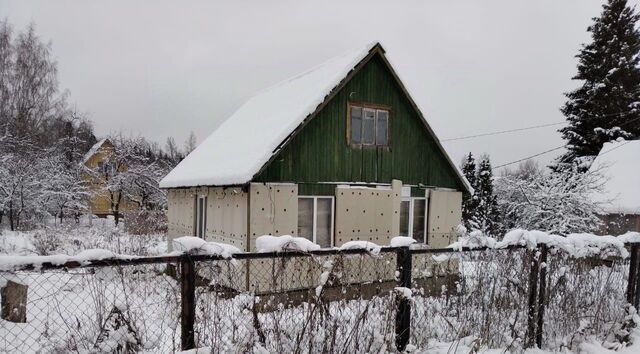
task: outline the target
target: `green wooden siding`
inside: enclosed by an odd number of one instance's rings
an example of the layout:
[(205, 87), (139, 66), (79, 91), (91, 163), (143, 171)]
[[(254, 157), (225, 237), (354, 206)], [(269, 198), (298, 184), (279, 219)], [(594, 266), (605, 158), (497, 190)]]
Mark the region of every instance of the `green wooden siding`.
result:
[[(438, 148), (434, 140), (385, 65), (380, 56), (376, 54), (336, 95), (279, 153), (253, 180), (261, 182), (363, 182), (390, 183), (392, 179), (399, 179), (405, 184), (420, 184), (464, 190), (462, 183), (456, 173)], [(389, 148), (355, 148), (347, 145), (346, 132), (347, 101), (362, 102), (391, 106), (389, 129), (391, 142)], [(303, 187), (305, 194), (311, 194), (317, 188), (319, 192), (326, 192), (327, 187), (315, 187), (311, 184)]]

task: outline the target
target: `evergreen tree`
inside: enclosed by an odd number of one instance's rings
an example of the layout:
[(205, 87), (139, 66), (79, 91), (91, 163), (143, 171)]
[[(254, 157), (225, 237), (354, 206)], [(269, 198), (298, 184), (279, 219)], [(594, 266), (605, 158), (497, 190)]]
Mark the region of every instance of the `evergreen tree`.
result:
[(638, 65), (640, 61), (640, 33), (635, 25), (640, 17), (633, 8), (629, 7), (626, 0), (609, 0), (599, 18), (594, 18), (594, 24), (587, 29), (591, 34), (592, 42), (583, 46), (577, 57), (579, 61), (577, 74), (573, 79), (582, 81), (582, 86), (566, 94), (568, 100), (561, 110), (567, 119), (569, 125), (559, 130), (567, 143), (568, 152), (559, 158), (560, 166), (581, 162), (581, 157), (596, 156), (605, 142), (619, 138), (632, 139), (640, 137), (640, 69)]
[[(473, 222), (473, 216), (477, 205), (477, 201), (475, 193), (473, 195), (465, 193), (463, 197), (462, 212), (462, 217), (464, 225), (468, 230), (475, 229), (478, 227)], [(475, 159), (470, 152), (464, 160), (461, 168), (464, 176), (467, 180), (472, 188), (476, 189), (476, 166)]]
[(490, 162), (489, 157), (485, 156), (479, 161), (476, 182), (476, 195), (477, 203), (475, 216), (480, 230), (486, 233), (494, 236), (498, 236), (501, 230), (500, 221), (500, 217), (496, 195), (494, 193), (492, 168)]
[(497, 202), (497, 198), (494, 194), (493, 181), (493, 176), (489, 159), (486, 155), (482, 158), (477, 166), (475, 160), (470, 152), (462, 163), (462, 172), (467, 179), (474, 190), (473, 195), (466, 195), (463, 199), (462, 213), (464, 226), (469, 230), (480, 230), (490, 235), (498, 236), (501, 231), (500, 215)]

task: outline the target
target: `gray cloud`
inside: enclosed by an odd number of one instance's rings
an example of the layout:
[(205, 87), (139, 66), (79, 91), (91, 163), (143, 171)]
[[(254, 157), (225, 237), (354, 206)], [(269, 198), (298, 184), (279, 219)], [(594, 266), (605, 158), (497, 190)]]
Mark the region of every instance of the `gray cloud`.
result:
[[(564, 101), (562, 93), (576, 86), (570, 79), (575, 72), (575, 56), (581, 44), (589, 39), (586, 28), (600, 11), (601, 2), (593, 0), (495, 1), (241, 1), (228, 2), (122, 1), (0, 1), (0, 14), (21, 29), (33, 20), (42, 38), (52, 41), (54, 53), (58, 60), (62, 86), (70, 90), (72, 100), (80, 110), (88, 112), (100, 135), (121, 130), (162, 142), (170, 135), (182, 142), (193, 129), (201, 140), (256, 91), (369, 41), (381, 41), (395, 67), (441, 139), (564, 120), (558, 109)], [(508, 135), (444, 143), (456, 162), (465, 152), (488, 153), (496, 165), (563, 144), (552, 127)], [(542, 157), (542, 163), (554, 156)]]

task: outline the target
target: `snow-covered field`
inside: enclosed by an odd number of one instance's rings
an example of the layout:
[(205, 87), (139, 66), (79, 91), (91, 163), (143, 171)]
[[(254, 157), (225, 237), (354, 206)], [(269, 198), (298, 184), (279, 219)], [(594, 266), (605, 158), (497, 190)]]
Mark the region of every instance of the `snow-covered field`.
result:
[(121, 223), (117, 228), (111, 219), (94, 219), (91, 226), (86, 223), (78, 224), (72, 223), (61, 225), (53, 225), (26, 232), (4, 230), (0, 228), (0, 255), (52, 255), (57, 254), (74, 255), (82, 251), (93, 249), (104, 249), (118, 254), (141, 255), (156, 255), (165, 253), (167, 248), (165, 235), (132, 235), (125, 232)]
[[(431, 259), (414, 258), (414, 267), (456, 262), (462, 276), (454, 291), (443, 291), (442, 296), (426, 296), (419, 286), (401, 291), (384, 291), (370, 299), (346, 299), (331, 302), (319, 301), (290, 306), (278, 305), (283, 297), (255, 296), (224, 289), (201, 286), (197, 288), (196, 315), (196, 341), (204, 353), (237, 352), (358, 352), (381, 353), (395, 351), (395, 333), (396, 299), (401, 296), (410, 298), (412, 313), (411, 337), (408, 353), (468, 353), (476, 351), (491, 353), (515, 352), (538, 353), (556, 352), (571, 353), (640, 353), (640, 332), (635, 328), (640, 319), (626, 303), (625, 295), (629, 260), (621, 259), (609, 262), (596, 262), (592, 256), (605, 250), (607, 255), (620, 251), (617, 239), (610, 239), (606, 247), (587, 237), (564, 243), (549, 255), (547, 266), (549, 277), (542, 350), (525, 350), (529, 261), (530, 252), (526, 249), (455, 253), (450, 256), (440, 255)], [(105, 268), (82, 268), (66, 271), (3, 272), (0, 276), (2, 284), (10, 280), (28, 285), (27, 323), (16, 323), (0, 320), (0, 352), (48, 353), (77, 352), (86, 353), (111, 352), (119, 346), (149, 353), (166, 353), (180, 350), (180, 284), (173, 278), (165, 274), (166, 264)], [(108, 223), (95, 223), (91, 225), (54, 227), (28, 232), (3, 232), (0, 238), (0, 253), (18, 255), (76, 254), (86, 249), (103, 248), (119, 254), (153, 255), (165, 253), (166, 246), (161, 235), (147, 236), (130, 235)], [(318, 277), (318, 287), (312, 293), (321, 299), (331, 286), (339, 284), (344, 275), (330, 265), (345, 262), (344, 257), (377, 257), (375, 247), (361, 245), (374, 253), (367, 255), (336, 256), (331, 259), (308, 257), (308, 262), (319, 262), (327, 270)], [(565, 242), (541, 233), (511, 234), (514, 242), (544, 239), (548, 242)], [(234, 267), (223, 267), (233, 261), (198, 262), (198, 267), (219, 274)], [(465, 239), (458, 246), (476, 244), (491, 245), (492, 240), (477, 237)], [(355, 290), (346, 285), (343, 289), (345, 294)], [(266, 276), (276, 277), (278, 268)], [(268, 302), (271, 310), (260, 310)], [(273, 240), (271, 246), (284, 240)]]

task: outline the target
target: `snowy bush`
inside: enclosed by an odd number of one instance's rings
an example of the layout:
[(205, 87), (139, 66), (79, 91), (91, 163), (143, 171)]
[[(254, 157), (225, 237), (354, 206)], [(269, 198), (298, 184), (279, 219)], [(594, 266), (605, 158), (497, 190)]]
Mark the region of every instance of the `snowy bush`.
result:
[(128, 233), (137, 235), (166, 234), (168, 228), (167, 221), (167, 216), (165, 210), (152, 210), (138, 209), (124, 212), (123, 214), (125, 219), (125, 229)]
[(598, 216), (602, 211), (602, 205), (593, 201), (593, 195), (601, 190), (605, 180), (600, 170), (595, 169), (583, 173), (571, 171), (557, 172), (529, 171), (525, 174), (515, 173), (508, 173), (496, 179), (496, 191), (499, 206), (502, 212), (503, 222), (506, 229), (521, 228), (531, 230), (544, 230), (550, 233), (563, 235), (578, 232), (595, 232), (602, 223)]

